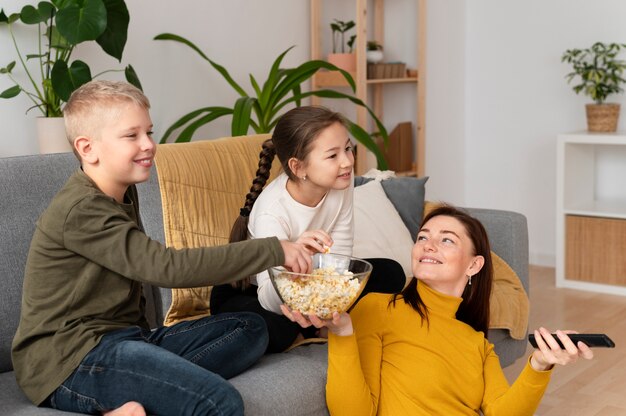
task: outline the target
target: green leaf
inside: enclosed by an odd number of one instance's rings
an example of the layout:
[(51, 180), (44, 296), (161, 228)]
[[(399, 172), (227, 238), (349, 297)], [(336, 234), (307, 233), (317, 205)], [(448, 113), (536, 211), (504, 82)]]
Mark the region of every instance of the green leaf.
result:
[(7, 99), (12, 98), (16, 96), (21, 92), (21, 88), (16, 85), (12, 87), (7, 89), (1, 93), (0, 94), (0, 98), (3, 98)]
[(74, 45), (78, 44), (85, 41), (96, 40), (105, 30), (107, 26), (107, 11), (102, 0), (84, 0), (82, 7), (77, 4), (73, 4), (58, 11), (55, 19), (57, 28), (60, 34), (69, 42)]
[(107, 54), (116, 58), (121, 62), (123, 53), (127, 39), (127, 35), (130, 17), (127, 7), (124, 0), (104, 0), (104, 4), (107, 12), (106, 28), (102, 34), (95, 40)]
[(376, 143), (367, 132), (358, 125), (348, 120), (348, 129), (353, 136), (357, 141), (363, 145), (374, 154), (377, 160), (377, 168), (380, 170), (387, 170), (388, 166), (383, 154), (379, 147)]
[(45, 1), (41, 1), (36, 8), (32, 6), (28, 5), (23, 7), (20, 14), (20, 18), (24, 24), (34, 25), (35, 24), (44, 23), (50, 20), (55, 16), (56, 12), (56, 8), (52, 3)]
[(169, 40), (178, 42), (184, 44), (188, 46), (198, 53), (201, 57), (210, 63), (238, 93), (242, 96), (247, 96), (248, 94), (237, 84), (224, 67), (216, 63), (210, 59), (192, 42), (180, 36), (174, 34), (168, 33), (163, 33), (155, 36), (154, 40)]
[(128, 65), (125, 69), (125, 77), (128, 82), (143, 91), (143, 89), (138, 77), (134, 69), (131, 65)]
[(166, 143), (168, 138), (175, 129), (179, 128), (187, 123), (201, 114), (206, 112), (210, 113), (214, 113), (223, 115), (228, 114), (232, 114), (233, 110), (229, 108), (223, 107), (205, 107), (191, 112), (187, 114), (182, 117), (169, 127), (160, 141), (160, 143)]
[(250, 118), (252, 107), (256, 99), (248, 97), (240, 97), (235, 103), (231, 126), (231, 132), (232, 136), (239, 136), (246, 135), (248, 131), (250, 124)]
[(188, 127), (183, 130), (175, 142), (185, 142), (191, 140), (196, 130), (201, 127), (216, 119), (225, 115), (232, 114), (232, 109), (225, 108), (221, 110), (216, 110), (204, 116), (189, 124)]
[(9, 21), (9, 20), (5, 13), (3, 9), (0, 9), (0, 23), (8, 23)]
[(41, 17), (39, 14), (37, 9), (31, 5), (25, 5), (20, 12), (21, 20), (24, 24), (31, 25), (38, 24), (42, 22)]
[(15, 66), (16, 62), (15, 61), (11, 61), (5, 68), (0, 68), (0, 74), (6, 74), (11, 73), (12, 70)]
[(26, 57), (27, 60), (34, 59), (42, 58), (47, 56), (47, 54), (43, 53), (45, 54), (27, 54)]
[(54, 65), (51, 72), (51, 76), (52, 86), (55, 92), (62, 101), (67, 101), (73, 91), (82, 85), (92, 80), (92, 78), (90, 70), (87, 64), (79, 60), (73, 62), (69, 68), (67, 67), (67, 63), (61, 60), (57, 60)]

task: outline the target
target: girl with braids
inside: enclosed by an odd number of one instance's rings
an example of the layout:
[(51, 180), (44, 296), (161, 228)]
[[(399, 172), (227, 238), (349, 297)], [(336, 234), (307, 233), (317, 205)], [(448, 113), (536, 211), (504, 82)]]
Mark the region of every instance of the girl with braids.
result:
[(326, 397), (330, 415), (507, 415), (532, 416), (546, 390), (554, 364), (566, 365), (580, 358), (591, 359), (594, 355), (584, 343), (574, 344), (563, 330), (555, 332), (565, 348), (560, 348), (554, 337), (544, 327), (534, 331), (538, 346), (515, 383), (509, 387), (492, 344), (486, 338), (489, 320), (489, 302), (492, 283), (492, 264), (487, 233), (480, 222), (459, 209), (445, 205), (430, 212), (424, 219), (412, 251), (412, 270), (415, 277), (401, 293), (395, 295), (371, 294), (362, 299), (350, 313), (336, 314), (332, 320), (323, 321), (284, 309), (285, 314), (302, 325), (326, 326), (329, 330), (329, 355)]
[[(304, 106), (292, 109), (280, 118), (270, 139), (263, 143), (257, 174), (238, 217), (231, 231), (230, 242), (272, 236), (304, 244), (313, 253), (331, 249), (333, 253), (351, 255), (353, 243), (353, 197), (354, 181), (353, 174), (354, 156), (344, 117), (321, 106)], [(236, 286), (224, 285), (213, 288), (210, 303), (212, 313), (243, 311), (257, 312), (266, 319), (270, 338), (267, 352), (282, 352), (298, 339), (315, 336), (314, 327), (306, 330), (283, 316), (280, 307), (282, 303), (271, 282), (268, 272), (265, 271), (240, 282)], [(392, 259), (370, 259), (374, 268), (364, 292), (373, 291), (396, 293), (402, 289), (406, 280), (401, 266)], [(265, 188), (275, 155), (281, 164), (283, 172)]]

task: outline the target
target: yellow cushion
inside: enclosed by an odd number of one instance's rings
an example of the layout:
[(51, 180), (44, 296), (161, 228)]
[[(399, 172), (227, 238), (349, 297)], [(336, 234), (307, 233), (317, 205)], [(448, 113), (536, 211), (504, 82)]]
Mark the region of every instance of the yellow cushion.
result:
[[(169, 247), (185, 248), (222, 245), (228, 243), (231, 226), (237, 217), (256, 174), (262, 142), (270, 135), (257, 135), (254, 136), (228, 137), (219, 139), (177, 144), (167, 144), (159, 145), (155, 160), (157, 169), (162, 200), (163, 218), (166, 243)], [(194, 319), (209, 315), (210, 287), (172, 290), (172, 304), (166, 315), (164, 325), (170, 325), (183, 320)], [(277, 159), (273, 162), (271, 178), (275, 177), (281, 168)]]

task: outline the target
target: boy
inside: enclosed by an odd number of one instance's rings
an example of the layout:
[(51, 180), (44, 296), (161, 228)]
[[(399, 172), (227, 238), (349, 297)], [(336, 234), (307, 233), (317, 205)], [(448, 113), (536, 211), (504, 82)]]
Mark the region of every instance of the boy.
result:
[(114, 409), (116, 414), (244, 414), (240, 394), (225, 380), (248, 368), (264, 353), (268, 339), (264, 321), (255, 314), (245, 313), (214, 316), (150, 331), (144, 315), (143, 283), (166, 287), (193, 287), (230, 282), (280, 264), (299, 272), (310, 269), (311, 258), (305, 246), (272, 238), (209, 248), (178, 250), (169, 249), (147, 237), (141, 229), (135, 184), (148, 180), (155, 153), (148, 100), (139, 89), (122, 82), (92, 81), (74, 92), (64, 109), (67, 134), (81, 165), (56, 196), (37, 222), (26, 265), (20, 324), (13, 342), (12, 355), (17, 381), (31, 401), (36, 404), (73, 412), (104, 413)]

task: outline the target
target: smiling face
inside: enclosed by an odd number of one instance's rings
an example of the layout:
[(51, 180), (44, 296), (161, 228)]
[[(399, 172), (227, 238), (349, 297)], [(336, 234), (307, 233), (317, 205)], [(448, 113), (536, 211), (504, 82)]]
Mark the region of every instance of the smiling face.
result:
[(352, 170), (354, 163), (353, 147), (348, 135), (346, 128), (340, 123), (333, 123), (322, 131), (315, 139), (303, 165), (298, 168), (297, 171), (299, 177), (306, 175), (306, 179), (310, 184), (327, 189), (345, 189), (350, 186), (352, 179)]
[(97, 137), (81, 137), (77, 139), (77, 147), (82, 144), (84, 152), (81, 156), (83, 161), (83, 169), (104, 193), (115, 198), (118, 202), (122, 202), (123, 196), (129, 186), (148, 180), (156, 151), (156, 146), (152, 138), (152, 131), (153, 125), (147, 109), (133, 102), (109, 103), (115, 109), (106, 111)]
[(313, 140), (306, 158), (302, 161), (295, 158), (290, 159), (289, 166), (295, 177), (297, 182), (288, 183), (288, 189), (291, 195), (299, 202), (314, 207), (331, 189), (340, 190), (346, 189), (351, 185), (353, 180), (352, 173), (354, 161), (353, 147), (346, 129), (341, 123), (335, 122), (322, 130)]
[(441, 215), (432, 218), (424, 224), (418, 234), (417, 239), (412, 251), (412, 269), (414, 276), (439, 292), (460, 297), (468, 281), (468, 276), (473, 276), (480, 270), (484, 262), (484, 257), (474, 255), (474, 247), (463, 224), (455, 218)]

